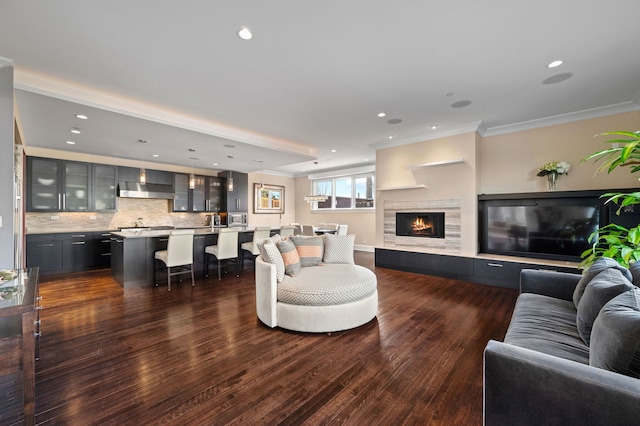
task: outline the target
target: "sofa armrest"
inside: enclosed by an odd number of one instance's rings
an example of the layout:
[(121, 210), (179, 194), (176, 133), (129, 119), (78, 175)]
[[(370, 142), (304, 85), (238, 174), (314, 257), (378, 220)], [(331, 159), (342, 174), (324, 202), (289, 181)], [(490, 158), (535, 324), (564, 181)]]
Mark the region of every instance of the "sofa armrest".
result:
[(484, 359), (483, 415), (485, 425), (508, 425), (577, 424), (628, 425), (631, 420), (640, 418), (640, 380), (546, 354), (491, 340), (485, 348)]
[(258, 318), (269, 327), (277, 327), (277, 287), (276, 270), (275, 265), (265, 262), (260, 255), (256, 258), (255, 265), (256, 297), (256, 309)]
[(520, 274), (520, 293), (533, 293), (570, 301), (572, 300), (574, 290), (582, 275), (570, 273), (533, 269), (523, 269)]

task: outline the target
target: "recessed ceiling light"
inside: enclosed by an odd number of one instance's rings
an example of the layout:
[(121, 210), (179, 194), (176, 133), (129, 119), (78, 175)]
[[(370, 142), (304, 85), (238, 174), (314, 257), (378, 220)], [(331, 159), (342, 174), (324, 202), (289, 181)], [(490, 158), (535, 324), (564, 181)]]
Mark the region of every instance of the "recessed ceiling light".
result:
[(218, 163), (213, 163), (213, 166), (218, 166)]
[(74, 127), (74, 128), (71, 129), (70, 132), (75, 134), (79, 134), (82, 132), (79, 129)]
[(430, 128), (433, 130), (437, 129), (438, 126), (434, 124), (435, 125), (431, 125)]
[(563, 64), (563, 61), (561, 60), (555, 60), (553, 61), (547, 65), (547, 68), (554, 68), (559, 66)]
[(80, 119), (86, 120), (87, 118), (88, 120), (88, 116), (87, 116), (83, 114), (76, 114), (75, 116)]
[(77, 143), (73, 141), (66, 141), (67, 144), (71, 145), (75, 145)]
[(392, 135), (388, 135), (387, 137), (388, 139), (392, 139), (395, 137)]
[(378, 113), (377, 116), (381, 118), (386, 116), (386, 113), (382, 112)]
[(453, 108), (462, 108), (467, 106), (471, 104), (472, 102), (468, 100), (464, 100), (455, 102), (450, 106)]
[(152, 156), (156, 158), (160, 156), (157, 154), (152, 154)]
[(244, 27), (243, 27), (237, 33), (240, 38), (244, 40), (248, 40), (252, 39), (252, 34), (250, 30), (248, 28)]
[(331, 152), (333, 153), (338, 152), (334, 149), (332, 149)]

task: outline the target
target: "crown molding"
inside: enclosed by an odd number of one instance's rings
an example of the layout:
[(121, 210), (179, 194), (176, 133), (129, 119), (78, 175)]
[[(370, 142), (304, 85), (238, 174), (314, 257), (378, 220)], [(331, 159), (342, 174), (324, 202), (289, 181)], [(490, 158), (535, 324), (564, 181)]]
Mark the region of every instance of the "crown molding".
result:
[(372, 144), (370, 146), (377, 150), (380, 149), (395, 147), (415, 143), (438, 139), (446, 137), (459, 135), (464, 133), (477, 132), (481, 129), (483, 129), (483, 125), (482, 121), (477, 121), (460, 126), (453, 129), (434, 132), (428, 134), (415, 136), (404, 138), (393, 139)]
[(488, 128), (480, 135), (484, 137), (516, 132), (555, 125), (612, 115), (635, 111), (640, 109), (640, 91), (633, 101), (595, 108), (558, 115), (506, 125)]

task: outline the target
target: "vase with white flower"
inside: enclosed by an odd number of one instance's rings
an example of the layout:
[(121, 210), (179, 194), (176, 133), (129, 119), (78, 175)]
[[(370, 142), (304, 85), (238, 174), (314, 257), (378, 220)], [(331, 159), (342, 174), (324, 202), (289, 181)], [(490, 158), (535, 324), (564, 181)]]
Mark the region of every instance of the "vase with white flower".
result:
[(558, 162), (550, 162), (540, 166), (538, 171), (537, 176), (546, 176), (547, 178), (548, 189), (551, 191), (555, 191), (557, 187), (557, 177), (560, 175), (566, 175), (571, 167), (570, 164), (564, 161)]

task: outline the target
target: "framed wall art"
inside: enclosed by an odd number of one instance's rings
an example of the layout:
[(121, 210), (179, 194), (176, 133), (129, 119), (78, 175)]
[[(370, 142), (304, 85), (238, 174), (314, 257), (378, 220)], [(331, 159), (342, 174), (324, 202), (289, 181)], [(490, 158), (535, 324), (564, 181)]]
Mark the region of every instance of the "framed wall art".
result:
[(284, 213), (285, 187), (276, 185), (254, 183), (254, 213), (273, 213), (280, 214)]

